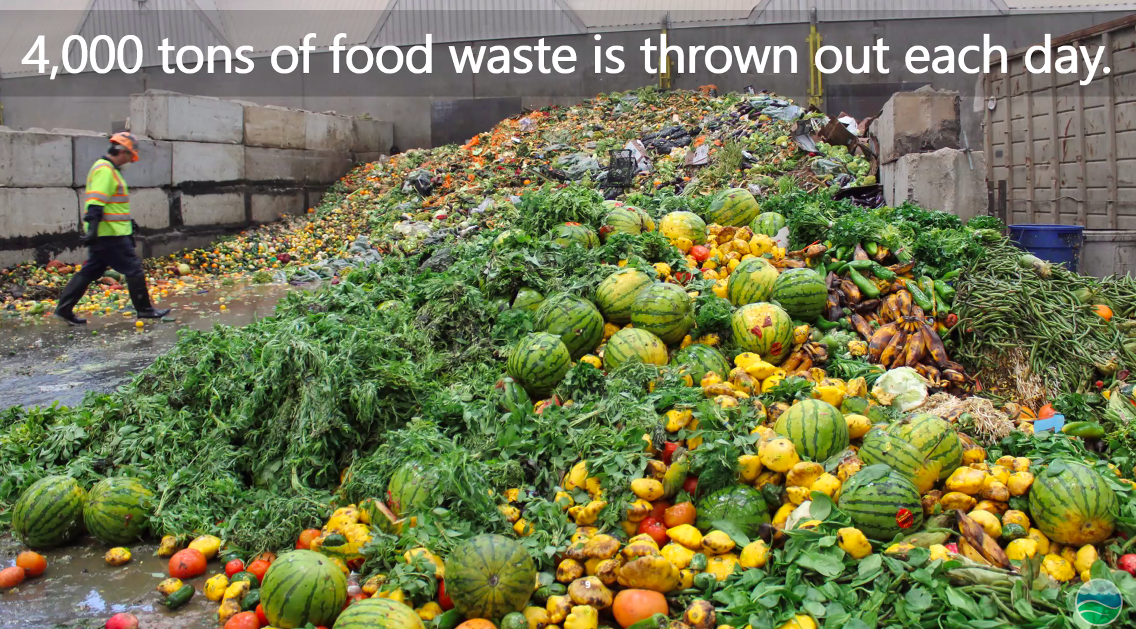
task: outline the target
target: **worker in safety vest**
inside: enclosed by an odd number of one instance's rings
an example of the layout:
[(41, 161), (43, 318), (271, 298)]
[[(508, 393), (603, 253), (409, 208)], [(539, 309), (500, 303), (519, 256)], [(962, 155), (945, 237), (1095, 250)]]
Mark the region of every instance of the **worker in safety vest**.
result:
[(88, 173), (84, 198), (86, 212), (84, 216), (85, 231), (80, 240), (89, 246), (89, 258), (64, 288), (54, 314), (72, 325), (83, 325), (87, 320), (74, 316), (73, 309), (91, 284), (99, 279), (110, 266), (125, 277), (130, 297), (139, 318), (160, 318), (170, 313), (169, 309), (156, 309), (152, 307), (141, 260), (135, 251), (133, 222), (130, 215), (129, 191), (120, 169), (139, 160), (135, 137), (129, 133), (116, 133), (111, 138), (107, 154), (95, 162)]

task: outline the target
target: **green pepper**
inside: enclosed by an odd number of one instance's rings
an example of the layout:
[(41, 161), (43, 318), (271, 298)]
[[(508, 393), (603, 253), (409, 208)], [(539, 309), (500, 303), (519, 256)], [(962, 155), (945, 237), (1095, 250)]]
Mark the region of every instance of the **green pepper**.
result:
[(1061, 431), (1064, 434), (1077, 437), (1086, 438), (1103, 438), (1106, 434), (1104, 429), (1099, 423), (1091, 421), (1078, 421), (1065, 424)]
[(848, 246), (841, 246), (836, 249), (835, 257), (839, 260), (845, 260), (848, 254), (849, 250)]
[(782, 487), (772, 483), (768, 483), (761, 488), (761, 492), (762, 496), (768, 504), (779, 504), (781, 500), (781, 495)]
[(920, 288), (925, 294), (930, 295), (934, 293), (934, 280), (928, 275), (924, 275), (919, 278), (919, 284)]
[(195, 593), (195, 589), (191, 584), (186, 584), (162, 601), (163, 605), (172, 610), (177, 609), (188, 603)]
[(864, 299), (872, 299), (877, 298), (880, 294), (880, 289), (853, 268), (849, 268), (848, 276), (852, 281), (860, 290)]
[(534, 594), (534, 597), (540, 601), (546, 602), (549, 597), (554, 596), (561, 596), (567, 594), (567, 589), (565, 585), (560, 583), (552, 583), (537, 589)]
[(670, 622), (667, 616), (661, 613), (656, 613), (650, 617), (636, 622), (629, 626), (628, 629), (666, 629), (670, 626)]
[(839, 327), (839, 322), (830, 322), (822, 317), (817, 319), (815, 323), (815, 327), (823, 331), (827, 331), (835, 329)]
[(864, 250), (870, 255), (873, 256), (877, 255), (878, 251), (878, 243), (873, 241), (869, 241), (863, 245)]
[(874, 261), (870, 260), (855, 260), (849, 262), (847, 266), (852, 269), (859, 271), (865, 271), (871, 269), (875, 263)]
[(451, 609), (438, 616), (435, 621), (437, 629), (456, 629), (465, 619), (462, 613), (456, 609)]
[(830, 269), (829, 270), (837, 275), (841, 275), (847, 267), (849, 263), (845, 261), (838, 261), (835, 266)]
[(949, 281), (958, 278), (961, 273), (961, 269), (956, 269), (943, 275), (939, 278), (944, 281)]
[(950, 312), (950, 306), (943, 300), (941, 296), (936, 293), (934, 296), (936, 307), (936, 316), (941, 319), (946, 317)]
[(718, 583), (717, 578), (712, 574), (703, 572), (694, 576), (693, 582), (694, 588), (700, 590), (707, 596), (712, 594)]
[(872, 275), (882, 280), (889, 281), (896, 279), (898, 276), (895, 272), (877, 263), (873, 263), (871, 270)]
[(221, 558), (221, 563), (226, 564), (231, 561), (235, 560), (239, 560), (244, 562), (244, 559), (240, 553), (235, 551), (227, 551)]
[(934, 280), (933, 284), (936, 292), (943, 298), (944, 302), (949, 305), (953, 304), (954, 299), (957, 291), (943, 280)]
[(260, 602), (261, 592), (259, 589), (249, 591), (241, 601), (241, 607), (242, 611), (254, 611)]
[(926, 314), (933, 310), (933, 304), (929, 298), (927, 297), (919, 287), (917, 282), (912, 281), (908, 281), (905, 283), (905, 287), (910, 293), (914, 301)]
[(259, 586), (259, 580), (255, 574), (246, 571), (242, 571), (233, 575), (230, 580), (230, 584), (242, 581), (247, 581), (250, 585), (250, 590), (257, 589)]
[(708, 562), (706, 555), (702, 553), (695, 553), (693, 556), (688, 567), (692, 570), (697, 572), (701, 572), (705, 570)]

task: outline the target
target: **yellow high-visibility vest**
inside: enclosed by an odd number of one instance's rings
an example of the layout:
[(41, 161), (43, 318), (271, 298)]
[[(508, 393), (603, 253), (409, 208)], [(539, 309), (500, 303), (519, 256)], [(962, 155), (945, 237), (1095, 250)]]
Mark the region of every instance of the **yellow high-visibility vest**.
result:
[[(128, 187), (117, 167), (107, 159), (101, 158), (92, 165), (87, 178), (84, 200), (84, 212), (87, 205), (100, 205), (104, 207), (104, 215), (98, 227), (98, 236), (123, 236), (132, 234)], [(84, 221), (84, 230), (89, 229)]]

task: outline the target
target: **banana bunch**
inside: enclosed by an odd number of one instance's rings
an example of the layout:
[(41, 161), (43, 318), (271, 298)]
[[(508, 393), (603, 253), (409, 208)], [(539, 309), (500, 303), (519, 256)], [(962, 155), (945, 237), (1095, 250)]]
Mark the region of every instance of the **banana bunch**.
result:
[(879, 314), (882, 325), (872, 333), (868, 325), (859, 326), (853, 317), (853, 325), (868, 341), (868, 355), (870, 361), (892, 368), (903, 366), (911, 367), (938, 387), (965, 384), (967, 380), (962, 366), (949, 360), (943, 342), (933, 327), (927, 323), (920, 308), (912, 303), (911, 295), (905, 290), (900, 290), (885, 298)]

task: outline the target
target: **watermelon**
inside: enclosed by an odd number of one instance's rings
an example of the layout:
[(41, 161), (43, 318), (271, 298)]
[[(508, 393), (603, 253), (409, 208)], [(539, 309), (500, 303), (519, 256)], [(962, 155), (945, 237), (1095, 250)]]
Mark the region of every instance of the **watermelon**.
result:
[(635, 299), (632, 305), (631, 320), (635, 328), (643, 329), (656, 335), (665, 343), (669, 344), (679, 342), (694, 325), (694, 302), (684, 289), (676, 284), (657, 283), (643, 289)]
[(454, 549), (445, 560), (446, 592), (458, 610), (468, 619), (498, 619), (510, 613), (523, 610), (534, 590), (537, 568), (525, 548), (515, 540), (500, 535), (488, 534), (474, 537), (463, 542)]
[(714, 372), (724, 381), (728, 376), (730, 369), (729, 361), (716, 349), (705, 344), (695, 343), (677, 352), (671, 362), (673, 366), (690, 374), (696, 384), (708, 373)]
[(879, 541), (891, 541), (897, 534), (914, 532), (920, 528), (923, 520), (923, 511), (919, 490), (906, 476), (885, 465), (878, 464), (865, 467), (853, 476), (843, 485), (838, 504), (839, 509), (851, 518), (855, 527), (861, 530), (867, 537)]
[(106, 478), (94, 485), (89, 493), (83, 515), (87, 530), (101, 542), (113, 546), (122, 545), (141, 539), (149, 519), (153, 506), (154, 494), (137, 480), (125, 477)]
[(631, 321), (631, 306), (635, 299), (643, 289), (652, 284), (653, 280), (645, 272), (632, 268), (623, 268), (601, 281), (596, 290), (596, 301), (600, 310), (608, 321), (621, 324), (625, 324)]
[(733, 313), (731, 321), (732, 333), (736, 343), (745, 351), (759, 354), (762, 359), (775, 365), (783, 362), (791, 351), (793, 326), (791, 318), (782, 308), (770, 303), (754, 303), (742, 306)]
[(706, 212), (706, 221), (724, 226), (742, 227), (748, 225), (760, 212), (759, 206), (753, 195), (747, 189), (735, 188), (724, 190), (717, 195)]
[(294, 550), (281, 555), (268, 568), (260, 588), (262, 609), (270, 624), (281, 629), (296, 629), (310, 623), (314, 625), (332, 626), (343, 609), (347, 598), (347, 580), (343, 573), (330, 558), (310, 550)]
[(624, 233), (634, 235), (639, 235), (644, 231), (643, 218), (632, 206), (616, 207), (605, 216), (600, 232), (601, 238), (605, 241), (612, 233)]
[(749, 223), (749, 227), (754, 234), (763, 234), (772, 238), (776, 236), (782, 228), (786, 227), (786, 219), (781, 214), (773, 212), (764, 212), (760, 214)]
[(824, 308), (828, 294), (826, 282), (816, 271), (806, 268), (788, 269), (779, 275), (773, 286), (772, 293), (772, 300), (777, 302), (793, 318), (805, 321), (814, 321), (820, 316)]
[(512, 308), (525, 310), (533, 312), (545, 301), (545, 297), (537, 291), (527, 287), (521, 287), (518, 291), (512, 303)]
[(599, 245), (599, 238), (596, 233), (590, 227), (573, 222), (569, 222), (558, 226), (549, 232), (548, 237), (553, 243), (563, 247), (568, 247), (574, 244), (578, 244), (583, 247), (589, 249)]
[(437, 484), (438, 480), (436, 471), (427, 465), (417, 461), (408, 461), (396, 470), (389, 481), (387, 489), (389, 507), (396, 517), (401, 518), (421, 510), (427, 505), (430, 495)]
[(1097, 471), (1081, 463), (1064, 460), (1052, 461), (1046, 470), (1038, 474), (1029, 492), (1029, 508), (1032, 521), (1050, 540), (1068, 546), (1075, 547), (1102, 542), (1110, 536), (1114, 529), (1119, 509), (1118, 497), (1114, 491)]
[(768, 301), (772, 293), (773, 287), (779, 276), (778, 270), (764, 258), (754, 257), (741, 262), (729, 276), (727, 291), (727, 297), (734, 306), (742, 306), (748, 304)]
[(81, 534), (83, 527), (83, 514), (86, 492), (73, 478), (66, 476), (48, 476), (35, 482), (23, 492), (13, 507), (11, 523), (13, 533), (27, 546), (34, 549), (50, 549), (71, 542)]
[(516, 411), (523, 407), (528, 407), (532, 403), (528, 395), (521, 386), (510, 377), (507, 376), (497, 383), (497, 387), (500, 391), (499, 406), (503, 411)]
[(570, 367), (571, 354), (559, 336), (547, 333), (531, 333), (517, 343), (510, 354), (506, 365), (507, 373), (533, 397), (543, 398), (561, 381)]
[(680, 211), (669, 213), (662, 218), (659, 225), (659, 232), (670, 241), (679, 238), (687, 238), (697, 245), (706, 243), (707, 233), (706, 223), (697, 215), (691, 212)]
[(885, 428), (876, 427), (871, 429), (864, 437), (858, 456), (865, 465), (885, 464), (906, 477), (915, 485), (920, 494), (930, 491), (939, 477), (942, 462), (931, 460), (915, 445), (891, 433)]
[(713, 522), (724, 521), (733, 524), (748, 537), (757, 539), (761, 525), (771, 522), (768, 506), (760, 491), (745, 485), (731, 485), (707, 496), (698, 502), (696, 511), (697, 517), (695, 526), (704, 532), (717, 528)]
[(656, 225), (654, 220), (647, 211), (637, 207), (631, 206), (626, 206), (635, 212), (639, 216), (641, 223), (643, 232), (654, 232), (656, 229)]
[(928, 413), (919, 413), (901, 420), (891, 425), (888, 430), (897, 437), (917, 447), (928, 461), (934, 461), (939, 469), (939, 480), (945, 480), (962, 462), (962, 444), (956, 431), (950, 423), (935, 415)]
[(797, 452), (804, 460), (822, 462), (848, 448), (850, 441), (848, 429), (844, 417), (840, 411), (826, 402), (816, 399), (809, 399), (798, 402), (778, 417), (774, 427), (775, 432), (790, 439), (793, 443)]
[(551, 296), (540, 305), (534, 315), (534, 327), (539, 332), (545, 332), (559, 336), (574, 361), (595, 349), (602, 339), (604, 322), (603, 317), (592, 302), (570, 293), (559, 293)]
[(511, 229), (501, 232), (494, 240), (492, 246), (494, 250), (502, 249), (515, 243), (517, 239), (521, 238), (525, 236), (525, 232), (520, 230)]
[(425, 625), (414, 609), (403, 603), (388, 599), (378, 598), (368, 598), (352, 604), (340, 614), (332, 629), (425, 629)]
[(611, 371), (628, 362), (638, 362), (662, 366), (667, 364), (667, 350), (665, 344), (654, 334), (638, 328), (624, 328), (615, 333), (608, 341), (604, 349), (603, 362), (605, 370)]

